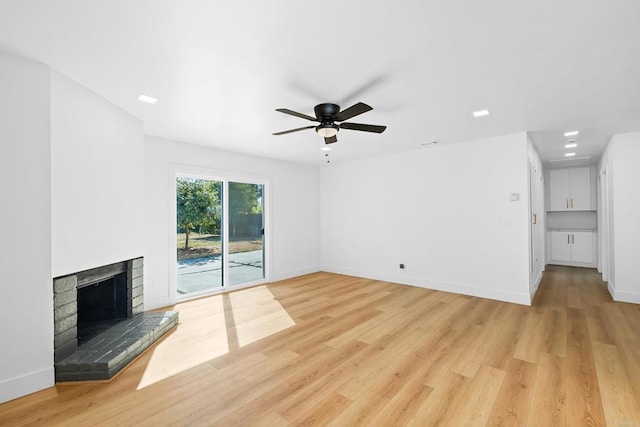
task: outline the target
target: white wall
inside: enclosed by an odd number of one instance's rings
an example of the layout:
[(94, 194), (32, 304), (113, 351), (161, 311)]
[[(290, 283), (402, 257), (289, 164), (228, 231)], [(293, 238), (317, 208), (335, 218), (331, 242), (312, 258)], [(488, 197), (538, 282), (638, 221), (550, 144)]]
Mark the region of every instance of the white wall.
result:
[(612, 207), (611, 212), (613, 238), (610, 244), (612, 256), (612, 266), (610, 276), (615, 300), (636, 303), (640, 303), (640, 198), (638, 190), (638, 185), (640, 178), (640, 132), (633, 133), (613, 135), (607, 151), (607, 156), (609, 163), (609, 179), (612, 185), (611, 198)]
[[(456, 144), (438, 146), (416, 151), (328, 166), (322, 169), (321, 198), (322, 266), (325, 270), (526, 304), (530, 303), (529, 285), (528, 238), (527, 137), (524, 132), (510, 135)], [(509, 201), (509, 193), (519, 193), (520, 199), (515, 202)], [(399, 262), (407, 265), (404, 270), (399, 269)]]
[(319, 270), (320, 260), (319, 212), (319, 168), (312, 166), (307, 166), (228, 152), (201, 146), (152, 137), (146, 137), (144, 146), (145, 170), (145, 209), (144, 230), (145, 252), (145, 308), (165, 306), (175, 302), (175, 296), (169, 289), (171, 253), (175, 248), (175, 220), (172, 215), (172, 207), (176, 203), (171, 189), (174, 184), (173, 170), (209, 172), (217, 175), (256, 176), (269, 182), (271, 223), (267, 228), (270, 245), (270, 280), (278, 280), (312, 272)]
[(142, 122), (85, 88), (53, 70), (51, 80), (51, 161), (52, 211), (52, 270), (55, 277), (111, 263), (142, 256), (143, 204), (144, 177), (143, 142), (143, 126)]
[(3, 243), (0, 250), (0, 291), (2, 295), (2, 307), (0, 311), (0, 403), (50, 386), (54, 383), (53, 360), (53, 298), (51, 276), (51, 240), (50, 203), (49, 92), (50, 80), (49, 67), (6, 55), (0, 52), (0, 220), (3, 227)]
[[(530, 264), (529, 291), (532, 299), (541, 281), (545, 263), (545, 258), (546, 246), (545, 241), (546, 231), (544, 170), (538, 153), (529, 136), (527, 136), (527, 155), (529, 163), (529, 191), (530, 215), (529, 219), (530, 223), (529, 227), (530, 231), (529, 238), (530, 249), (529, 250)], [(536, 220), (533, 224), (533, 215), (535, 215)]]

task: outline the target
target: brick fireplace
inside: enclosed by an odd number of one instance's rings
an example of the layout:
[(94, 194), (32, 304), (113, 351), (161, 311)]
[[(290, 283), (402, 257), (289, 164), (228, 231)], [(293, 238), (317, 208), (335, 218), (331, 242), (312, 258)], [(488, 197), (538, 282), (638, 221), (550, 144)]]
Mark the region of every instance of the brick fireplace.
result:
[[(54, 279), (54, 358), (55, 362), (62, 360), (75, 352), (78, 346), (78, 340), (84, 342), (96, 335), (111, 324), (144, 311), (143, 302), (143, 258), (136, 258), (79, 272)], [(113, 287), (113, 293), (120, 294), (117, 303), (124, 305), (124, 312), (109, 319), (105, 316), (95, 315), (97, 311), (108, 312), (108, 308), (98, 309), (98, 304), (90, 302), (104, 300), (98, 295), (100, 287)], [(90, 331), (92, 324), (96, 330)], [(79, 301), (81, 308), (79, 312)]]
[(109, 379), (178, 323), (178, 313), (174, 311), (145, 313), (143, 302), (143, 258), (136, 258), (59, 277), (53, 280), (54, 296), (54, 356), (56, 381), (71, 381)]

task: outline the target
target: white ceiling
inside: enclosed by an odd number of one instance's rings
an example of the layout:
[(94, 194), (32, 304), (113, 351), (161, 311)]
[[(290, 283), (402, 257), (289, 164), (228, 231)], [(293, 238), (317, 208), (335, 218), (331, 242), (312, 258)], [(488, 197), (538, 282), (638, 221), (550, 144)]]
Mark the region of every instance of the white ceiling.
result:
[[(597, 157), (612, 133), (640, 130), (640, 1), (636, 0), (501, 0), (485, 1), (435, 0), (411, 1), (352, 0), (313, 2), (286, 0), (263, 1), (161, 0), (0, 0), (0, 49), (44, 62), (143, 120), (147, 134), (258, 155), (311, 164), (324, 163), (323, 140), (311, 130), (275, 137), (272, 132), (309, 125), (305, 120), (275, 112), (275, 108), (289, 108), (313, 116), (313, 105), (330, 101), (346, 107), (361, 100), (375, 109), (350, 121), (389, 126), (382, 135), (342, 130), (331, 154), (332, 162), (423, 148), (421, 144), (435, 140), (451, 143), (529, 130), (545, 160), (563, 158), (564, 131), (579, 129), (577, 157)], [(156, 105), (147, 105), (136, 100), (141, 93), (160, 98)], [(472, 111), (487, 107), (492, 115), (479, 119), (472, 117)]]

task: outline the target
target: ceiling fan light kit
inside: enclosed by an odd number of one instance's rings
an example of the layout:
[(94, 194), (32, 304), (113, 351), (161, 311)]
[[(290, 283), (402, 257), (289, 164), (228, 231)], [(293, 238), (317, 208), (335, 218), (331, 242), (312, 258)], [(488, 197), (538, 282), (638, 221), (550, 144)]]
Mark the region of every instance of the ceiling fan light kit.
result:
[(324, 123), (316, 127), (316, 132), (320, 135), (325, 138), (330, 138), (336, 136), (338, 132), (339, 128), (338, 126), (332, 123)]
[(372, 107), (366, 104), (360, 102), (342, 111), (337, 104), (329, 103), (318, 104), (314, 108), (315, 117), (284, 108), (276, 109), (276, 111), (291, 115), (311, 121), (319, 122), (320, 124), (316, 126), (307, 126), (274, 133), (273, 135), (282, 135), (307, 129), (315, 128), (316, 132), (325, 139), (325, 144), (329, 144), (337, 142), (337, 134), (340, 129), (345, 129), (377, 133), (383, 133), (387, 126), (363, 124), (346, 122), (345, 121), (351, 118), (364, 113), (373, 109)]

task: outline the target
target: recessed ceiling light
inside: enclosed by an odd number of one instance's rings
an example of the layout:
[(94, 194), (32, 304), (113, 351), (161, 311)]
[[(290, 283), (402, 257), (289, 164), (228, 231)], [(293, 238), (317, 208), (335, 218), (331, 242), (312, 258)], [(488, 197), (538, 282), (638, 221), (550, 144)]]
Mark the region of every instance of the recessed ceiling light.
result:
[(332, 149), (332, 148), (328, 146), (325, 146), (321, 148), (321, 150), (326, 151), (331, 151)]
[(577, 144), (575, 143), (569, 143), (571, 144), (567, 144), (563, 147), (568, 148), (573, 148), (577, 147)]
[(576, 155), (576, 153), (575, 152), (571, 152), (569, 153), (565, 153), (564, 156), (567, 157), (571, 157)]
[(566, 137), (575, 136), (579, 134), (579, 131), (568, 131), (570, 132), (565, 132), (564, 135)]
[(158, 100), (159, 99), (146, 95), (143, 94), (138, 97), (138, 100), (149, 104), (155, 104)]
[(488, 116), (490, 114), (489, 110), (483, 109), (485, 110), (481, 110), (473, 112), (473, 116), (477, 118), (478, 117)]

